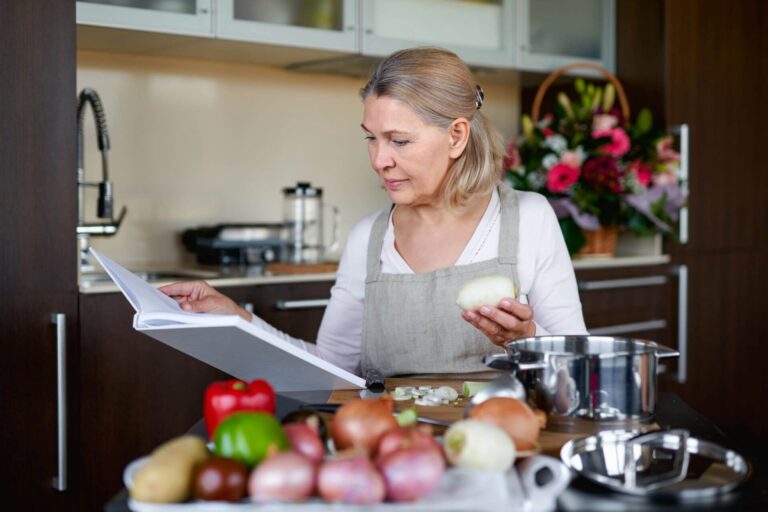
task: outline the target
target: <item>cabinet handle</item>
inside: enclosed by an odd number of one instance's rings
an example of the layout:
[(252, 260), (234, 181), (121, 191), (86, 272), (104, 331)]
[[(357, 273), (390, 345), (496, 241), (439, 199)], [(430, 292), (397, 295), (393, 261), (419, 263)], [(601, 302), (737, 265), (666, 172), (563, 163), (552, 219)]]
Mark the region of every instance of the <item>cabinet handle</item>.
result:
[(687, 320), (688, 298), (688, 270), (687, 265), (680, 265), (677, 270), (678, 278), (678, 345), (677, 349), (679, 353), (677, 377), (677, 382), (681, 383), (685, 383), (687, 379)]
[(289, 310), (310, 309), (327, 307), (331, 299), (310, 299), (306, 300), (277, 300), (274, 307), (279, 310)]
[(587, 329), (591, 335), (612, 335), (636, 332), (654, 330), (660, 330), (666, 328), (667, 324), (666, 320), (662, 319), (656, 319), (645, 321), (632, 323), (618, 324), (614, 325)]
[(578, 281), (578, 290), (583, 291), (624, 288), (646, 286), (659, 286), (667, 283), (667, 276), (661, 275), (653, 276), (602, 280), (584, 281)]
[[(678, 135), (680, 139), (680, 163), (679, 176), (681, 183), (681, 189), (684, 197), (688, 197), (689, 193), (689, 183), (690, 171), (689, 162), (690, 150), (689, 127), (686, 123), (671, 128), (671, 132)], [(689, 239), (689, 208), (687, 205), (681, 208), (679, 215), (679, 243), (686, 244)]]
[(59, 491), (66, 491), (67, 487), (67, 389), (66, 366), (66, 315), (61, 313), (52, 314), (51, 321), (56, 327), (57, 375), (57, 426), (58, 448), (58, 476), (53, 478), (53, 488)]

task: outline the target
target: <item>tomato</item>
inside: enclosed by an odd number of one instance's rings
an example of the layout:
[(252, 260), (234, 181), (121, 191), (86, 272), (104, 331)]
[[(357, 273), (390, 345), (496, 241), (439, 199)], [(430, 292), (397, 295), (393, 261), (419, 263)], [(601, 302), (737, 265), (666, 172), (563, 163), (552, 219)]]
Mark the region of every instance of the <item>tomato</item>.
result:
[(246, 466), (237, 460), (219, 457), (211, 457), (200, 464), (196, 470), (194, 482), (194, 497), (198, 499), (235, 502), (240, 500), (245, 496), (248, 472)]

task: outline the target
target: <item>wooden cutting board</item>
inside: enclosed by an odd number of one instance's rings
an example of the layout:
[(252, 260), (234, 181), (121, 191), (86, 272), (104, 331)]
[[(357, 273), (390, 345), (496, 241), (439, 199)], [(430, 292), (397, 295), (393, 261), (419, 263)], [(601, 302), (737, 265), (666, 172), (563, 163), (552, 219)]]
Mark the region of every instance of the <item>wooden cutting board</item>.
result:
[[(560, 449), (569, 440), (587, 436), (602, 430), (625, 429), (634, 429), (642, 432), (659, 429), (658, 425), (629, 421), (599, 422), (582, 419), (548, 416), (546, 428), (541, 431), (539, 441), (542, 453), (559, 458)], [(465, 406), (469, 403), (469, 399), (461, 396), (461, 386), (463, 381), (410, 378), (388, 378), (386, 382), (386, 387), (389, 392), (400, 386), (439, 386), (446, 385), (456, 389), (460, 396), (458, 401), (446, 405), (428, 406), (416, 406), (419, 415), (428, 418), (451, 422), (455, 422), (465, 417)], [(330, 397), (328, 403), (342, 403), (360, 397), (358, 390), (335, 390)], [(413, 399), (403, 401), (394, 401), (395, 411), (400, 411), (415, 406)], [(440, 433), (445, 429), (441, 427), (435, 427), (435, 432)]]
[(266, 272), (271, 275), (313, 274), (330, 273), (335, 273), (338, 267), (338, 263), (332, 262), (327, 262), (328, 263), (306, 264), (274, 263), (269, 263), (266, 267)]

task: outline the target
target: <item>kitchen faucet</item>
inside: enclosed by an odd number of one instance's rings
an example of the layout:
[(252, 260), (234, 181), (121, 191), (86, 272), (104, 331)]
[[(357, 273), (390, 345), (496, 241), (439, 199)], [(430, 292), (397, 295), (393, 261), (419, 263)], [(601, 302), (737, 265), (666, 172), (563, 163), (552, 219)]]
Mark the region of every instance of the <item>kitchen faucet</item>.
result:
[[(89, 258), (90, 236), (112, 236), (117, 232), (128, 209), (123, 207), (117, 219), (113, 219), (113, 199), (112, 184), (108, 178), (108, 170), (107, 153), (109, 149), (109, 139), (103, 107), (100, 99), (96, 91), (90, 88), (85, 88), (80, 93), (77, 106), (77, 159), (78, 211), (77, 237), (80, 255), (80, 271), (87, 271), (94, 270)], [(102, 182), (85, 182), (83, 141), (83, 128), (86, 103), (90, 103), (95, 116), (99, 149), (102, 157)], [(102, 219), (110, 219), (105, 223), (84, 223), (84, 190), (86, 186), (98, 187), (99, 191), (97, 210), (97, 216)]]

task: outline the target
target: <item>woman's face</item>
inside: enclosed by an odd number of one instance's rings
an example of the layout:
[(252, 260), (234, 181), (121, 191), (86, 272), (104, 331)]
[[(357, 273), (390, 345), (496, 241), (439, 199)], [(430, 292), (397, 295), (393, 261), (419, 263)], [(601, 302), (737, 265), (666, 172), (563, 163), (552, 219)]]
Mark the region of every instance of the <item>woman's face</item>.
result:
[(404, 103), (391, 97), (370, 95), (364, 100), (364, 117), (362, 125), (368, 144), (369, 157), (372, 167), (379, 177), (392, 202), (399, 205), (438, 205), (441, 201), (439, 193), (448, 169), (455, 158), (454, 141), (451, 135), (451, 129), (446, 129), (425, 123), (416, 112)]

